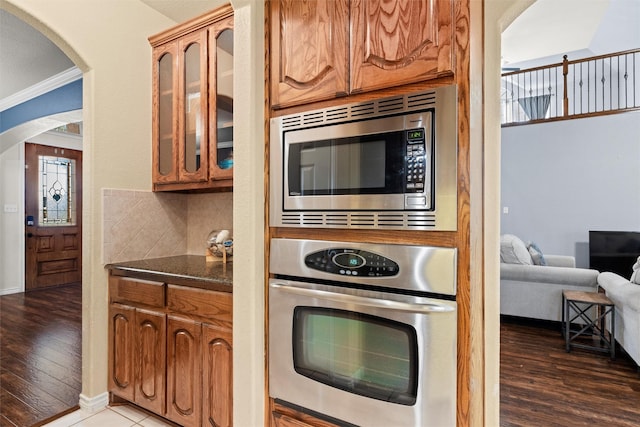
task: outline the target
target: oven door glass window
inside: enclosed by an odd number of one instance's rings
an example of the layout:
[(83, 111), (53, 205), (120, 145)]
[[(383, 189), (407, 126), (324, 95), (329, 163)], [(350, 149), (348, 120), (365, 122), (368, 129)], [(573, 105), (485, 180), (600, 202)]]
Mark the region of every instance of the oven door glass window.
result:
[(288, 175), (289, 181), (289, 195), (295, 196), (314, 195), (379, 194), (401, 194), (404, 190), (404, 148), (403, 131), (380, 134), (297, 143), (289, 145)]
[(412, 405), (416, 402), (418, 367), (417, 335), (412, 326), (384, 318), (348, 311), (316, 307), (295, 307), (293, 327), (293, 348), (294, 368), (299, 374), (333, 387), (372, 398), (405, 405)]

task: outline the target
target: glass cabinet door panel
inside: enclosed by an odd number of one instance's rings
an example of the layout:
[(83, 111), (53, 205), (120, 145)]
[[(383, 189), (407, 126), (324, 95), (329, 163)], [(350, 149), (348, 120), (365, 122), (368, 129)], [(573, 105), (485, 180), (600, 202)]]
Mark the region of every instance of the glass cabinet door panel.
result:
[(173, 159), (174, 159), (173, 128), (173, 54), (167, 53), (160, 58), (158, 65), (159, 69), (158, 88), (159, 93), (158, 102), (158, 161), (158, 172), (164, 176), (171, 174), (175, 166)]
[(230, 169), (233, 165), (233, 48), (233, 29), (225, 29), (219, 33), (216, 39), (216, 120), (217, 127), (216, 138), (216, 153), (217, 165), (221, 170)]
[(196, 173), (200, 168), (201, 151), (202, 141), (202, 126), (201, 95), (200, 91), (201, 87), (201, 58), (200, 54), (201, 46), (197, 43), (193, 43), (186, 50), (184, 54), (184, 149), (185, 151), (183, 169), (190, 173)]

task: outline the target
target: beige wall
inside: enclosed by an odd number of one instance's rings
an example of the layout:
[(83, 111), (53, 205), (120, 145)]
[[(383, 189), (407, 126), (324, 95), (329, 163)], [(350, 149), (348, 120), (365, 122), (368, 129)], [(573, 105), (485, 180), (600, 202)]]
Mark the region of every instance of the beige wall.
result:
[(536, 0), (485, 0), (484, 11), (484, 38), (483, 71), (485, 76), (483, 93), (484, 117), (484, 139), (484, 236), (483, 241), (485, 258), (484, 317), (485, 332), (484, 337), (484, 355), (485, 377), (484, 389), (485, 403), (485, 426), (499, 426), (499, 342), (500, 338), (499, 329), (500, 298), (499, 275), (500, 185), (500, 83), (501, 53), (500, 40), (501, 34), (516, 17)]

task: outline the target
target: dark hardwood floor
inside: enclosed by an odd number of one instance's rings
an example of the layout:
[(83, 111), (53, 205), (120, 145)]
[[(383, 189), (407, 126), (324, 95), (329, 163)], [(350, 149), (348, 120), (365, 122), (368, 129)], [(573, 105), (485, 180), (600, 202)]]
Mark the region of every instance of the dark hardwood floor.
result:
[[(606, 354), (576, 349), (566, 354), (563, 339), (556, 324), (525, 322), (521, 319), (507, 319), (501, 322), (500, 414), (502, 427), (565, 427), (602, 425), (620, 427), (640, 426), (640, 373), (631, 359), (619, 349), (616, 360), (611, 361)], [(0, 427), (30, 427), (77, 406), (81, 387), (81, 285), (77, 284), (51, 289), (0, 297)]]
[(0, 297), (0, 427), (27, 427), (32, 426), (77, 406), (81, 389), (81, 321), (82, 315), (81, 284), (75, 284), (49, 289), (43, 289)]
[(615, 361), (610, 360), (607, 354), (577, 349), (566, 352), (559, 324), (524, 322), (520, 319), (504, 319), (501, 323), (500, 415), (502, 427), (527, 426), (561, 427), (590, 426), (640, 427), (640, 374), (634, 362), (618, 347)]

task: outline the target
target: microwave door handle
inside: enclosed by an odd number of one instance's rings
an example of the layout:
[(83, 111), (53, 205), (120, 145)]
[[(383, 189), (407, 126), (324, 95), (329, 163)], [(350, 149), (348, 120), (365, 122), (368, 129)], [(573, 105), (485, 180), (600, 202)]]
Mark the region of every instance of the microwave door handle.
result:
[(273, 283), (269, 287), (279, 289), (285, 292), (305, 296), (314, 297), (341, 303), (347, 303), (378, 308), (390, 309), (403, 312), (422, 313), (427, 313), (450, 312), (455, 310), (453, 307), (435, 303), (412, 303), (351, 295), (300, 287), (285, 284)]

